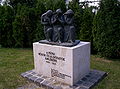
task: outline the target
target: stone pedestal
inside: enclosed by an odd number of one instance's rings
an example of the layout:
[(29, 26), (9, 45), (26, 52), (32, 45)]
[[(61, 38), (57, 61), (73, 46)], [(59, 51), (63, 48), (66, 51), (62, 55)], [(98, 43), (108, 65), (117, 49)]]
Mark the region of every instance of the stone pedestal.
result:
[(52, 77), (56, 79), (57, 80), (70, 85), (74, 85), (76, 83), (82, 78), (90, 72), (90, 43), (88, 42), (81, 42), (77, 45), (73, 47), (67, 47), (52, 45), (47, 44), (43, 44), (36, 42), (34, 43), (33, 44), (34, 61), (35, 69), (35, 73), (49, 77)]

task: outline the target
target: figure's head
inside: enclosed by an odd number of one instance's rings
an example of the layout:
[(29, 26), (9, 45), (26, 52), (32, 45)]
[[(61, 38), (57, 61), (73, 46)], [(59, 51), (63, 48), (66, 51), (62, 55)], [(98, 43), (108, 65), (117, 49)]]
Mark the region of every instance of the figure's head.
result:
[(58, 14), (62, 14), (62, 10), (61, 9), (57, 9), (56, 12)]
[(74, 16), (74, 12), (70, 9), (68, 10), (66, 10), (68, 11), (64, 13), (64, 15), (73, 16)]
[(53, 13), (53, 11), (52, 10), (48, 10), (46, 13), (47, 16), (51, 16)]

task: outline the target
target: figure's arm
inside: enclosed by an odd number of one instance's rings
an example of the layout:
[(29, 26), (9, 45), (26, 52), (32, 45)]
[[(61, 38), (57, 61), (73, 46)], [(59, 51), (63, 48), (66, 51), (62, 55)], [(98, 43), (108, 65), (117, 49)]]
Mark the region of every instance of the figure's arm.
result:
[(68, 24), (72, 24), (74, 20), (73, 16), (72, 18), (68, 18), (67, 22)]
[(41, 17), (41, 23), (44, 24), (48, 24), (48, 22), (49, 18), (45, 15), (47, 14), (43, 14)]
[(65, 22), (63, 17), (62, 15), (59, 19), (59, 20), (63, 25)]
[(57, 19), (57, 15), (56, 14), (52, 16), (51, 19), (51, 23), (54, 24), (55, 23)]

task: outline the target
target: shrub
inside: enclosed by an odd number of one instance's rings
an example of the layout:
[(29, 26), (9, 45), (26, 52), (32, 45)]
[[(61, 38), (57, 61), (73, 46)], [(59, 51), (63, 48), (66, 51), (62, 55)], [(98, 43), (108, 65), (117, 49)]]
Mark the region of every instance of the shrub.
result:
[(102, 0), (100, 5), (100, 9), (94, 19), (93, 35), (93, 39), (94, 45), (96, 49), (101, 56), (110, 57), (120, 57), (120, 11), (119, 13), (120, 7), (120, 2), (119, 2), (116, 0)]
[(34, 6), (36, 7), (32, 7), (32, 8), (25, 4), (23, 4), (23, 5), (19, 3), (20, 4), (17, 4), (16, 16), (15, 17), (13, 24), (13, 36), (15, 40), (15, 47), (31, 47), (33, 42), (38, 41), (46, 38), (44, 36), (44, 31), (43, 26), (40, 21), (41, 21), (40, 19), (41, 15), (47, 11), (49, 9), (53, 10), (54, 11), (59, 8), (61, 8), (64, 12), (66, 7), (64, 1), (64, 0), (37, 0), (35, 5)]
[(4, 47), (12, 47), (14, 42), (12, 35), (13, 31), (12, 30), (12, 22), (14, 18), (14, 14), (13, 9), (9, 6), (3, 5), (5, 6), (0, 6), (0, 44)]
[(83, 10), (79, 5), (78, 3), (72, 2), (70, 3), (69, 4), (68, 9), (72, 9), (74, 12), (74, 18), (76, 31), (76, 39), (79, 39), (81, 27), (82, 20)]
[(46, 10), (46, 11), (50, 9), (54, 11), (59, 8), (63, 11), (67, 10), (66, 9), (65, 1), (63, 0), (45, 0), (45, 5), (44, 3)]
[(80, 40), (88, 41), (92, 42), (92, 29), (93, 23), (92, 25), (94, 15), (91, 8), (89, 7), (88, 7), (84, 9), (83, 13), (81, 26), (80, 35)]
[(17, 13), (14, 20), (13, 25), (13, 36), (15, 40), (15, 47), (28, 47), (32, 46), (33, 41), (36, 27), (36, 23), (35, 12), (33, 8), (30, 8), (24, 5), (20, 5), (20, 3), (18, 6)]

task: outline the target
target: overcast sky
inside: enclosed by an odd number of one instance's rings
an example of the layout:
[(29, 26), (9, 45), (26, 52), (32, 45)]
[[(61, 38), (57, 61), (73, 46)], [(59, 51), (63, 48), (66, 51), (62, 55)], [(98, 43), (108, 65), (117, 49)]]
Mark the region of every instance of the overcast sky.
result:
[[(92, 2), (94, 3), (89, 3), (90, 6), (98, 6), (98, 3), (100, 2)], [(89, 1), (101, 1), (99, 0), (79, 0), (80, 2)]]

